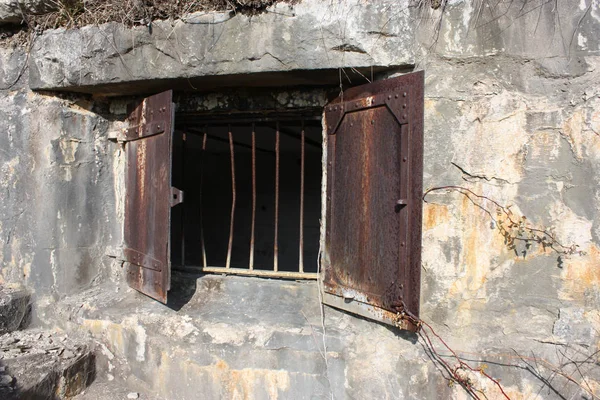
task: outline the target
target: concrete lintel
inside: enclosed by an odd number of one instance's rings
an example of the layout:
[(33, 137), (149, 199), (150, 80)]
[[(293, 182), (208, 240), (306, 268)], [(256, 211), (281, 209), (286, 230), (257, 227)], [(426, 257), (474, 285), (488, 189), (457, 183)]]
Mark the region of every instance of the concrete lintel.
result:
[[(129, 28), (117, 23), (113, 23), (70, 30), (60, 29), (46, 32), (35, 41), (30, 58), (30, 87), (35, 90), (69, 90), (96, 93), (112, 93), (117, 89), (124, 95), (129, 90), (141, 92), (147, 82), (178, 80), (196, 88), (194, 80), (201, 77), (215, 76), (228, 77), (246, 74), (291, 72), (302, 77), (308, 71), (334, 70), (343, 67), (347, 68), (374, 67), (380, 69), (414, 64), (413, 42), (414, 32), (410, 16), (412, 10), (404, 0), (403, 12), (398, 12), (398, 1), (384, 0), (369, 4), (356, 0), (348, 0), (341, 2), (325, 2), (318, 0), (305, 0), (296, 5), (279, 4), (274, 6), (266, 13), (256, 16), (225, 13), (197, 13), (176, 21), (158, 21), (149, 26)], [(246, 76), (241, 82), (252, 86), (253, 77)]]

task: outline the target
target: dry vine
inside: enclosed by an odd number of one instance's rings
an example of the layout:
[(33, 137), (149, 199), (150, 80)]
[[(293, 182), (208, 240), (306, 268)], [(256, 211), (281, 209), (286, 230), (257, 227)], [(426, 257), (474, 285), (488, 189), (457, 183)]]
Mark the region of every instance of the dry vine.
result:
[[(542, 246), (543, 250), (550, 249), (558, 254), (557, 262), (559, 267), (561, 267), (565, 257), (572, 255), (585, 255), (585, 252), (579, 250), (579, 246), (576, 244), (565, 245), (558, 240), (551, 229), (538, 228), (530, 224), (526, 216), (518, 216), (511, 210), (511, 206), (504, 206), (489, 197), (476, 193), (470, 189), (462, 186), (452, 185), (429, 188), (423, 195), (423, 201), (427, 203), (426, 196), (430, 193), (436, 191), (453, 191), (461, 194), (467, 198), (470, 202), (483, 211), (491, 218), (492, 222), (491, 227), (497, 229), (504, 238), (504, 243), (509, 250), (513, 250), (517, 256), (522, 255), (524, 258), (534, 242), (535, 243)], [(517, 242), (523, 242), (524, 248), (519, 252), (517, 248)]]
[[(433, 328), (430, 324), (407, 311), (403, 311), (398, 314), (398, 318), (406, 320), (414, 325), (428, 356), (435, 363), (442, 367), (441, 371), (448, 375), (443, 377), (448, 381), (449, 386), (457, 384), (464, 388), (467, 393), (477, 400), (488, 399), (484, 389), (478, 388), (469, 373), (478, 373), (493, 384), (504, 398), (510, 400), (510, 397), (499, 379), (495, 378), (485, 371), (488, 367), (485, 361), (479, 360), (467, 360), (463, 357), (459, 356)], [(486, 357), (495, 357), (505, 359), (519, 359), (524, 364), (510, 363), (502, 364), (503, 366), (521, 368), (527, 370), (539, 379), (546, 386), (556, 391), (551, 385), (552, 378), (548, 379), (543, 377), (540, 368), (544, 368), (551, 372), (551, 376), (560, 376), (565, 379), (567, 383), (573, 384), (591, 397), (591, 399), (600, 400), (600, 398), (590, 386), (581, 370), (582, 365), (589, 364), (593, 367), (600, 366), (600, 361), (598, 357), (600, 350), (596, 350), (590, 354), (577, 353), (584, 356), (584, 360), (575, 360), (562, 352), (561, 353), (568, 361), (556, 365), (544, 359), (534, 356), (523, 356), (515, 351), (515, 355), (507, 354), (487, 354)], [(566, 369), (569, 365), (573, 365), (580, 377), (580, 381), (568, 373)], [(439, 351), (432, 338), (437, 340), (448, 354), (443, 354)], [(477, 367), (472, 366), (468, 361), (479, 363)], [(449, 358), (453, 360), (452, 364), (445, 359)], [(480, 359), (483, 355), (476, 354)], [(531, 363), (535, 363), (535, 368)]]
[[(552, 230), (533, 226), (524, 215), (520, 216), (511, 211), (511, 206), (505, 206), (487, 196), (479, 194), (468, 188), (456, 185), (447, 185), (428, 189), (423, 196), (423, 201), (427, 203), (426, 196), (434, 191), (457, 192), (464, 196), (473, 204), (489, 216), (492, 221), (492, 228), (496, 228), (504, 238), (504, 242), (508, 249), (514, 251), (517, 256), (522, 255), (524, 258), (534, 242), (539, 245), (545, 250), (549, 249), (558, 254), (558, 267), (562, 266), (563, 258), (572, 255), (585, 255), (576, 244), (565, 245), (558, 240)], [(482, 389), (478, 389), (469, 375), (470, 372), (480, 374), (491, 382), (500, 392), (504, 398), (510, 399), (499, 380), (486, 373), (487, 364), (482, 363), (477, 367), (473, 367), (457, 354), (435, 331), (428, 323), (407, 312), (401, 312), (398, 317), (408, 320), (417, 327), (417, 332), (424, 344), (427, 352), (432, 360), (442, 366), (449, 384), (459, 384), (475, 399), (487, 398)], [(561, 376), (577, 386), (595, 399), (599, 399), (588, 385), (583, 374), (579, 369), (579, 364), (571, 359), (569, 363), (575, 365), (581, 377), (581, 382), (563, 371), (564, 365), (556, 366), (544, 360), (534, 358), (536, 363), (541, 362), (554, 374)], [(434, 337), (450, 355), (441, 355), (431, 338)], [(517, 242), (522, 242), (524, 247), (520, 255), (517, 249)], [(585, 358), (584, 363), (597, 356), (598, 351)], [(448, 356), (454, 360), (454, 365), (445, 360)], [(518, 355), (521, 361), (532, 359)], [(515, 363), (509, 366), (521, 367)]]
[(94, 24), (117, 21), (127, 26), (144, 25), (149, 25), (156, 20), (178, 19), (187, 14), (199, 11), (228, 11), (254, 14), (265, 12), (266, 8), (280, 0), (140, 0), (48, 0), (48, 6), (51, 11), (38, 15), (31, 15), (32, 22), (43, 29), (48, 29), (60, 27), (73, 28)]

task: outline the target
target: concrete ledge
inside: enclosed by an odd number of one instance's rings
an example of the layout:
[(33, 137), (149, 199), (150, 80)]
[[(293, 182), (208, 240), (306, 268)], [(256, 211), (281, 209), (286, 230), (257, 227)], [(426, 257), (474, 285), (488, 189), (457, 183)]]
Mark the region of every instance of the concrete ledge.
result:
[[(81, 29), (48, 31), (36, 40), (29, 59), (31, 88), (41, 90), (71, 89), (85, 87), (87, 92), (98, 92), (103, 86), (130, 83), (129, 87), (138, 90), (145, 81), (156, 80), (189, 79), (206, 76), (229, 76), (254, 73), (321, 70), (342, 67), (384, 67), (410, 65), (414, 64), (413, 45), (413, 29), (409, 21), (410, 8), (404, 8), (402, 13), (389, 14), (397, 7), (397, 1), (386, 0), (367, 5), (359, 0), (350, 0), (342, 2), (323, 2), (319, 0), (306, 0), (294, 6), (283, 4), (275, 5), (266, 13), (257, 16), (223, 13), (193, 14), (184, 20), (155, 22), (149, 27), (128, 28), (116, 23), (85, 27)], [(388, 23), (392, 16), (395, 23)], [(253, 80), (247, 77), (246, 84)], [(122, 91), (129, 88), (121, 86)]]
[[(413, 368), (420, 369), (427, 359), (417, 356), (419, 348), (411, 344), (412, 336), (369, 321), (359, 319), (330, 308), (326, 309), (327, 333), (323, 334), (316, 282), (300, 282), (241, 277), (174, 273), (167, 307), (136, 292), (105, 287), (98, 287), (78, 296), (65, 299), (51, 309), (39, 311), (43, 320), (60, 322), (69, 330), (87, 330), (105, 347), (100, 353), (108, 355), (108, 368), (98, 363), (99, 381), (107, 379), (106, 369), (116, 383), (127, 385), (129, 390), (168, 399), (197, 399), (200, 392), (205, 399), (232, 398), (310, 398), (319, 399), (344, 398), (390, 398), (397, 385)], [(379, 364), (381, 351), (391, 356), (384, 382), (366, 386), (359, 382), (374, 370), (384, 373)], [(402, 359), (410, 360), (406, 368), (395, 369), (395, 365)], [(379, 339), (365, 342), (359, 337), (363, 335)]]

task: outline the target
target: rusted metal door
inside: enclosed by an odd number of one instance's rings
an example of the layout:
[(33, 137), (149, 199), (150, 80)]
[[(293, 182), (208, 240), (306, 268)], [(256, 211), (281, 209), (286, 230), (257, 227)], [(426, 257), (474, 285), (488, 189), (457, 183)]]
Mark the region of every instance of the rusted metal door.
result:
[(414, 330), (419, 310), (422, 202), (423, 104), (423, 72), (418, 72), (349, 89), (325, 108), (325, 122), (328, 135), (327, 152), (327, 174), (326, 229), (325, 248), (322, 257), (323, 273), (323, 300), (325, 304), (405, 329)]
[(182, 194), (176, 189), (171, 187), (172, 144), (173, 118), (172, 91), (168, 91), (144, 99), (140, 104), (130, 106), (128, 120), (129, 127), (125, 132), (127, 160), (124, 244), (124, 257), (127, 262), (126, 278), (129, 286), (166, 304), (170, 281), (169, 241), (170, 237), (170, 211), (172, 206), (180, 202)]

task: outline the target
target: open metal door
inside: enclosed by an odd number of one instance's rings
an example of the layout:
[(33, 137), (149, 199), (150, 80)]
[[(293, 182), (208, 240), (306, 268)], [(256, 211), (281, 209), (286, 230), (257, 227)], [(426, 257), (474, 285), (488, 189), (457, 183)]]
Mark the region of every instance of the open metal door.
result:
[(327, 189), (325, 247), (322, 257), (323, 277), (323, 302), (328, 305), (408, 330), (416, 330), (419, 312), (422, 205), (423, 145), (423, 72), (416, 72), (398, 77), (351, 88), (324, 109), (324, 117), (327, 133)]
[(171, 186), (173, 114), (172, 91), (168, 91), (144, 99), (140, 104), (130, 105), (128, 120), (129, 127), (125, 132), (127, 160), (124, 243), (124, 256), (126, 263), (126, 279), (129, 286), (163, 303), (167, 303), (167, 293), (170, 288), (170, 261), (169, 257), (170, 223), (170, 212), (172, 206), (182, 201), (182, 194)]

